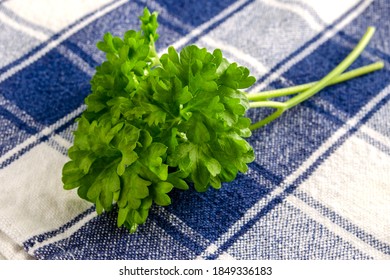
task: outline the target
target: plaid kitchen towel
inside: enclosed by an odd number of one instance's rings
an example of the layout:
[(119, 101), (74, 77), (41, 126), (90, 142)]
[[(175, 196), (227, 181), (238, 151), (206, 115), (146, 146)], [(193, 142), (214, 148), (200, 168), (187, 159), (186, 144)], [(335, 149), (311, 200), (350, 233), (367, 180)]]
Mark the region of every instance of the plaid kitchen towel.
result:
[[(0, 4), (0, 258), (9, 259), (327, 259), (390, 259), (390, 89), (389, 70), (390, 54), (390, 3), (386, 0), (317, 1), (313, 0), (234, 0), (218, 1), (196, 0), (177, 1), (72, 0), (2, 0)], [(376, 26), (376, 33), (367, 48), (350, 68), (354, 68), (380, 60), (385, 62), (384, 70), (327, 88), (263, 128), (254, 131), (249, 139), (257, 158), (249, 166), (249, 170), (218, 190), (210, 189), (204, 192), (172, 190), (172, 204), (168, 207), (153, 206), (147, 222), (131, 235), (126, 228), (116, 228), (116, 210), (98, 216), (93, 205), (79, 198), (75, 191), (64, 191), (61, 179), (62, 166), (68, 161), (67, 150), (72, 145), (75, 120), (84, 110), (84, 99), (90, 92), (90, 80), (105, 55), (95, 47), (107, 31), (120, 37), (128, 29), (139, 29), (138, 17), (146, 7), (159, 13), (157, 51), (163, 53), (170, 44), (179, 49), (188, 44), (196, 44), (211, 50), (219, 47), (228, 59), (248, 67), (257, 80), (250, 92), (290, 86), (320, 79), (334, 67), (352, 50), (368, 26)], [(260, 109), (251, 109), (247, 116), (254, 120), (259, 119), (266, 113)]]

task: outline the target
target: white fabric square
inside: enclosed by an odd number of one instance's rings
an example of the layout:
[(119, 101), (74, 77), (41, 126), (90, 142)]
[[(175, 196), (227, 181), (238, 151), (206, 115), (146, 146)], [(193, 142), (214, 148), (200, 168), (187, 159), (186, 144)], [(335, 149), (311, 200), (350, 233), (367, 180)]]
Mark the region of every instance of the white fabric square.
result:
[[(343, 4), (333, 4), (333, 6), (326, 1), (324, 5), (316, 4), (312, 6), (306, 3), (302, 5), (298, 2), (290, 2), (271, 0), (265, 1), (255, 1), (234, 15), (228, 20), (220, 25), (201, 40), (199, 44), (207, 46), (210, 48), (220, 48), (222, 51), (233, 54), (233, 59), (241, 61), (251, 69), (261, 75), (266, 71), (274, 66), (311, 40), (318, 34), (326, 29), (326, 23), (331, 22), (345, 13), (359, 1), (355, 0), (343, 1)], [(335, 30), (327, 30), (323, 36), (331, 38), (334, 34)], [(356, 11), (349, 16), (354, 17), (359, 16)], [(253, 34), (262, 34), (262, 36), (253, 36)], [(233, 37), (231, 30), (236, 30)], [(315, 44), (321, 44), (322, 39)], [(278, 47), (275, 47), (275, 42), (277, 42)], [(334, 5), (338, 8), (333, 10)], [(331, 18), (327, 15), (332, 15)], [(255, 22), (252, 20), (256, 18)]]
[(76, 0), (59, 1), (55, 0), (12, 0), (3, 4), (21, 17), (27, 20), (56, 32), (60, 31), (84, 16), (96, 10), (106, 4), (113, 0), (86, 0), (82, 1)]
[[(319, 1), (307, 0), (298, 1), (312, 8), (318, 15), (326, 24), (331, 24), (340, 17), (341, 13), (347, 11), (359, 2), (359, 0), (345, 0), (343, 1), (335, 0)], [(337, 7), (337, 9), (334, 8)]]
[(61, 171), (64, 164), (68, 159), (63, 155), (45, 143), (41, 143), (23, 155), (19, 159), (8, 166), (0, 170), (0, 182), (8, 182), (1, 185), (0, 208), (0, 230), (17, 242), (21, 243), (34, 235), (43, 233), (58, 228), (91, 206), (88, 202), (79, 199), (75, 191), (64, 191), (61, 179)]
[(363, 140), (353, 136), (342, 145), (300, 186), (300, 190), (306, 192), (324, 205), (352, 222), (368, 233), (373, 235), (384, 242), (390, 242), (390, 157), (386, 154)]

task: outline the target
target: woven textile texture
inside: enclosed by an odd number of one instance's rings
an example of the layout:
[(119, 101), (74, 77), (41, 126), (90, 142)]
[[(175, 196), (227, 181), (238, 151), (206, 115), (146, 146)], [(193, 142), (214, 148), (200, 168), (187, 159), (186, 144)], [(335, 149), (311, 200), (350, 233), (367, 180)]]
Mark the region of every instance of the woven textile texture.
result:
[[(317, 1), (313, 0), (235, 0), (217, 1), (195, 0), (133, 0), (67, 0), (2, 0), (0, 4), (0, 259), (291, 259), (390, 259), (390, 17), (390, 2), (386, 0)], [(159, 13), (157, 51), (162, 54), (170, 44), (179, 49), (188, 44), (196, 44), (209, 50), (220, 48), (227, 58), (249, 68), (257, 80), (248, 92), (287, 87), (320, 79), (338, 64), (353, 48), (369, 26), (376, 26), (376, 33), (363, 53), (352, 65), (351, 69), (381, 60), (386, 64), (382, 70), (323, 90), (263, 128), (254, 131), (249, 140), (257, 156), (246, 174), (239, 174), (235, 181), (224, 184), (220, 190), (209, 189), (206, 193), (176, 190), (172, 191), (172, 204), (167, 207), (153, 206), (147, 222), (133, 235), (124, 228), (116, 228), (116, 210), (98, 216), (93, 205), (79, 198), (76, 192), (63, 190), (61, 170), (68, 157), (67, 152), (72, 143), (75, 120), (84, 110), (84, 98), (90, 93), (90, 80), (105, 55), (95, 47), (107, 31), (121, 37), (126, 30), (139, 28), (139, 17), (145, 7)], [(253, 121), (264, 117), (264, 110), (257, 108), (247, 111)]]

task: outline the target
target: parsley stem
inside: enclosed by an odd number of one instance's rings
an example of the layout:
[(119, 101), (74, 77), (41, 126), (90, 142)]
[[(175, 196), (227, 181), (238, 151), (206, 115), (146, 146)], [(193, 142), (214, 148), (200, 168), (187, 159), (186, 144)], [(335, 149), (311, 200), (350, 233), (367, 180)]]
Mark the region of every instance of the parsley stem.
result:
[[(301, 93), (295, 96), (284, 102), (285, 105), (283, 107), (279, 107), (275, 112), (264, 119), (258, 122), (251, 125), (250, 128), (252, 130), (256, 129), (265, 125), (279, 117), (284, 111), (289, 109), (301, 103), (309, 98), (327, 86), (332, 84), (333, 80), (340, 76), (357, 58), (365, 48), (369, 42), (375, 31), (375, 27), (368, 27), (366, 32), (356, 46), (346, 58), (330, 72), (324, 77), (313, 85), (308, 88)], [(263, 102), (269, 102), (268, 100)]]
[(258, 122), (249, 126), (249, 129), (253, 131), (254, 130), (263, 126), (264, 126), (269, 123), (276, 119), (281, 115), (283, 114), (283, 112), (287, 109), (283, 108), (278, 108), (276, 111), (269, 115), (265, 118)]
[(352, 51), (342, 62), (323, 78), (314, 85), (302, 93), (286, 101), (287, 109), (291, 108), (302, 102), (306, 100), (325, 87), (336, 77), (346, 70), (357, 58), (361, 53), (369, 42), (371, 38), (375, 31), (375, 27), (369, 27), (364, 35), (357, 45)]
[[(265, 91), (257, 93), (250, 93), (246, 95), (250, 101), (260, 101), (265, 100), (271, 98), (279, 97), (296, 94), (304, 91), (315, 85), (319, 81), (314, 81), (316, 82), (312, 82), (291, 87), (273, 90)], [(328, 85), (334, 85), (357, 77), (368, 74), (375, 71), (382, 69), (384, 66), (384, 62), (380, 61), (349, 71), (344, 73), (330, 81)]]
[(286, 106), (286, 104), (282, 102), (272, 101), (264, 100), (266, 101), (260, 101), (250, 102), (250, 108), (266, 107), (277, 108), (285, 108)]

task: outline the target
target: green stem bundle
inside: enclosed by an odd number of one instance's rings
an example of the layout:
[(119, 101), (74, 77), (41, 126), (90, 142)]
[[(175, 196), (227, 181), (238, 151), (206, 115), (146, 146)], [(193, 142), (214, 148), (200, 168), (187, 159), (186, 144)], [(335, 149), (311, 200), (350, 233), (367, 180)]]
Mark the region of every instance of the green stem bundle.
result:
[[(267, 107), (276, 109), (272, 114), (258, 122), (251, 125), (249, 129), (254, 130), (263, 126), (269, 123), (277, 118), (287, 110), (301, 103), (317, 93), (324, 88), (330, 85), (336, 84), (383, 68), (385, 63), (381, 62), (378, 62), (353, 70), (349, 72), (343, 73), (358, 57), (366, 47), (375, 32), (375, 27), (369, 27), (364, 35), (356, 46), (348, 56), (338, 65), (335, 68), (319, 81), (282, 89), (248, 94), (247, 96), (250, 101), (250, 108)], [(272, 98), (293, 95), (294, 94), (298, 94), (284, 102), (272, 101), (268, 99)]]

